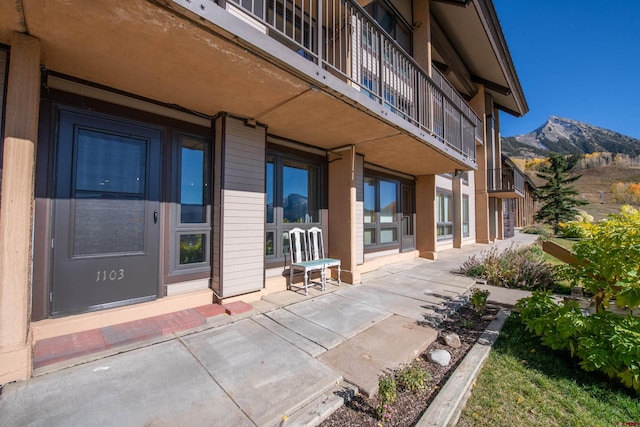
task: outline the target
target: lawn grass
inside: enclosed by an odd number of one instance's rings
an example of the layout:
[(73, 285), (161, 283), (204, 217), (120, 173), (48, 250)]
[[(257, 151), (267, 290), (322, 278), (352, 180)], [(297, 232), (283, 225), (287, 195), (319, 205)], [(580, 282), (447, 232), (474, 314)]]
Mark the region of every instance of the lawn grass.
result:
[[(552, 237), (552, 238), (547, 239), (566, 249), (570, 250), (576, 242), (576, 240), (565, 239), (565, 238)], [(564, 262), (553, 256), (545, 252), (543, 255), (543, 260), (553, 265), (559, 265), (564, 264)]]
[(600, 374), (583, 371), (567, 353), (554, 351), (541, 345), (540, 340), (526, 331), (516, 312), (508, 320), (478, 378), (477, 383), (457, 426), (598, 426), (635, 425), (640, 422), (640, 398), (632, 390), (623, 388)]

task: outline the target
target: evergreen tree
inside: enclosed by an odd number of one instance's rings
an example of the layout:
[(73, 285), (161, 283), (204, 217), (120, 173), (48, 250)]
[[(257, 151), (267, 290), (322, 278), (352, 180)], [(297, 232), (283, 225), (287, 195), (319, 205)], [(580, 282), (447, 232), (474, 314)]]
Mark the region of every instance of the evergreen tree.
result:
[(582, 176), (580, 175), (569, 177), (569, 172), (576, 163), (576, 158), (572, 157), (568, 158), (557, 153), (550, 153), (546, 164), (541, 167), (536, 175), (540, 178), (546, 180), (546, 184), (536, 189), (536, 197), (542, 204), (536, 215), (535, 219), (544, 223), (550, 224), (553, 228), (556, 235), (559, 230), (559, 223), (561, 222), (573, 220), (578, 213), (577, 206), (581, 206), (587, 204), (587, 202), (573, 197), (580, 193), (569, 185), (574, 182)]

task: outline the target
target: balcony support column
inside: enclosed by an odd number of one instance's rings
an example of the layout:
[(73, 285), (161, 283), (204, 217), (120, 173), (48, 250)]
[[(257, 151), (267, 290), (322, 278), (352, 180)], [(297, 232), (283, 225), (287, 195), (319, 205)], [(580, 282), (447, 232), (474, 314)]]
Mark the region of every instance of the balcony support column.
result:
[[(487, 188), (487, 143), (476, 144), (476, 160), (478, 168), (474, 174), (475, 192), (475, 220), (476, 242), (485, 244), (490, 243), (489, 222), (489, 200)], [(483, 141), (487, 141), (488, 134), (487, 125), (485, 106), (485, 91), (483, 86), (478, 83), (478, 93), (470, 100), (469, 104), (482, 120), (481, 126), (483, 126), (482, 132)]]
[(0, 214), (0, 384), (29, 377), (31, 373), (31, 338), (29, 332), (32, 236), (35, 163), (39, 111), (40, 89), (40, 43), (38, 39), (21, 33), (14, 33), (11, 42), (10, 62), (6, 103), (6, 125), (5, 129)]
[(416, 177), (416, 247), (419, 252), (419, 256), (425, 258), (434, 260), (438, 258), (436, 250), (437, 244), (435, 206), (436, 202), (436, 175), (424, 175)]
[(363, 171), (363, 157), (356, 154), (355, 145), (336, 154), (330, 154), (329, 163), (329, 189), (328, 193), (329, 201), (328, 217), (329, 221), (328, 245), (330, 257), (340, 259), (342, 272), (341, 280), (350, 284), (361, 283), (360, 273), (357, 269), (357, 265), (363, 262), (363, 243), (362, 239), (363, 219), (363, 201), (362, 190), (357, 188), (357, 182), (362, 181)]

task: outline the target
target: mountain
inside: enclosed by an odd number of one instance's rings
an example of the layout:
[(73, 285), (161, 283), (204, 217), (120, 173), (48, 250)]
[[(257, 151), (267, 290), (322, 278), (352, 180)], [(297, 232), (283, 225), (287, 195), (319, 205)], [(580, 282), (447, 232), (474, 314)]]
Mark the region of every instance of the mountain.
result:
[(546, 157), (550, 151), (566, 154), (584, 154), (596, 152), (606, 152), (626, 154), (634, 157), (640, 155), (640, 140), (609, 130), (578, 121), (552, 116), (541, 126), (527, 134), (502, 138), (502, 152), (511, 157)]

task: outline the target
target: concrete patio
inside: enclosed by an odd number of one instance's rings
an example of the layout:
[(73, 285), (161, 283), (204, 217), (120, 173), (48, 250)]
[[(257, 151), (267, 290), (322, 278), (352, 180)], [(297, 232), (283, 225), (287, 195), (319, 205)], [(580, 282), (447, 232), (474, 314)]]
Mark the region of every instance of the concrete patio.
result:
[[(415, 259), (387, 266), (364, 275), (362, 285), (329, 286), (326, 292), (311, 290), (308, 296), (289, 291), (271, 295), (252, 305), (252, 310), (241, 314), (209, 317), (204, 325), (122, 348), (118, 353), (90, 355), (75, 361), (72, 367), (51, 366), (30, 380), (5, 385), (0, 396), (0, 426), (96, 426), (191, 425), (242, 426), (315, 425), (343, 403), (343, 397), (357, 388), (366, 395), (376, 391), (378, 373), (408, 362), (422, 352), (437, 336), (437, 332), (425, 324), (441, 315), (448, 302), (468, 292), (476, 284), (473, 279), (451, 273), (470, 256), (488, 249), (488, 245), (471, 245), (460, 249), (441, 252), (437, 261)], [(517, 233), (515, 238), (494, 243), (503, 249), (514, 243), (529, 244), (538, 236)], [(489, 300), (500, 303), (501, 294), (498, 290)], [(505, 295), (505, 303), (511, 305), (517, 295)]]

